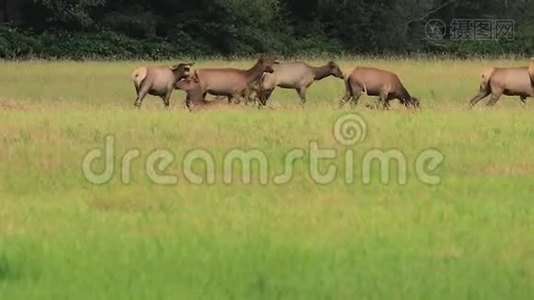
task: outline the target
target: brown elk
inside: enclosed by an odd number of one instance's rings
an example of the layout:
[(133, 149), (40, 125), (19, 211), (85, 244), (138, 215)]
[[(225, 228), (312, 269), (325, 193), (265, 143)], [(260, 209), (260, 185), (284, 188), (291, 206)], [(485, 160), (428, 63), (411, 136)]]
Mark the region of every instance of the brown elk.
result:
[(532, 59), (529, 67), (496, 68), (489, 68), (483, 72), (479, 92), (475, 97), (470, 100), (470, 107), (474, 107), (477, 103), (491, 94), (491, 98), (487, 104), (489, 106), (494, 106), (502, 95), (511, 96), (518, 96), (522, 103), (525, 104), (528, 97), (534, 97), (534, 59)]
[(140, 107), (147, 94), (161, 97), (166, 108), (170, 105), (170, 99), (173, 89), (174, 83), (189, 76), (193, 63), (182, 63), (173, 67), (141, 67), (135, 70), (132, 74), (132, 78), (136, 90), (137, 96), (134, 103), (135, 107)]
[(397, 98), (402, 104), (409, 108), (419, 108), (420, 104), (418, 99), (411, 96), (402, 83), (397, 75), (388, 71), (375, 68), (365, 67), (355, 67), (345, 78), (346, 93), (340, 103), (341, 108), (345, 103), (349, 102), (356, 106), (363, 92), (370, 96), (377, 96), (384, 109), (388, 109), (390, 106), (390, 101)]
[(226, 98), (218, 98), (215, 100), (209, 101), (205, 100), (205, 95), (200, 84), (198, 74), (198, 70), (194, 70), (191, 75), (187, 78), (178, 81), (174, 84), (174, 88), (182, 90), (186, 92), (186, 100), (185, 102), (188, 109), (205, 108), (209, 107), (224, 106), (228, 106), (229, 104), (222, 101)]
[(343, 79), (343, 73), (339, 67), (335, 62), (332, 61), (323, 66), (314, 67), (302, 62), (297, 62), (283, 63), (273, 66), (274, 72), (264, 74), (260, 82), (256, 92), (259, 99), (260, 105), (265, 105), (275, 88), (276, 87), (287, 89), (295, 89), (301, 99), (301, 104), (305, 104), (307, 100), (306, 93), (307, 89), (316, 81), (322, 80), (327, 77), (332, 76)]
[(231, 68), (216, 68), (198, 69), (196, 70), (202, 92), (204, 98), (207, 93), (216, 96), (222, 96), (227, 97), (230, 104), (234, 98), (238, 102), (249, 96), (252, 90), (252, 85), (262, 77), (264, 73), (273, 73), (273, 65), (278, 64), (277, 60), (272, 57), (264, 57), (262, 56), (253, 67), (248, 70), (244, 70)]

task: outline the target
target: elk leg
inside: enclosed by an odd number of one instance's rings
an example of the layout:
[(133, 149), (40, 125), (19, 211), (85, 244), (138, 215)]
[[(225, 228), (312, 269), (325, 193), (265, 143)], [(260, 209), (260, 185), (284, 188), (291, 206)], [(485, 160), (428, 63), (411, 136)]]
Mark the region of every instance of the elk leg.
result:
[(340, 100), (339, 104), (339, 108), (343, 108), (346, 102), (351, 101), (353, 96), (351, 87), (349, 82), (347, 81), (345, 81), (345, 93), (344, 97)]
[(168, 108), (170, 105), (170, 98), (172, 94), (172, 89), (169, 89), (171, 90), (167, 92), (165, 96), (162, 97), (164, 104), (165, 108)]
[(350, 101), (352, 101), (353, 96), (345, 96), (340, 100), (339, 104), (339, 108), (343, 108), (346, 103)]
[(230, 104), (233, 99), (235, 104), (240, 104), (244, 99), (244, 95), (240, 94), (235, 94), (237, 95), (230, 96), (229, 98), (229, 102)]
[(267, 89), (269, 90), (264, 90), (260, 92), (259, 93), (259, 100), (261, 104), (261, 105), (265, 106), (270, 98), (274, 90), (275, 89)]
[(250, 105), (250, 100), (251, 92), (250, 88), (247, 88), (247, 89), (237, 95), (236, 99), (238, 99), (238, 103), (244, 102), (246, 106)]
[(340, 108), (344, 108), (343, 107), (348, 101), (352, 102), (353, 98), (353, 97), (350, 91), (347, 91), (344, 97), (340, 100), (339, 105)]
[(192, 103), (191, 99), (188, 95), (185, 101), (186, 108), (189, 110), (191, 110), (192, 106), (193, 106)]
[(486, 105), (490, 107), (493, 106), (495, 106), (501, 97), (504, 91), (501, 89), (493, 89), (491, 92), (491, 97), (487, 104)]
[(358, 93), (352, 97), (351, 98), (351, 103), (350, 101), (351, 106), (355, 107), (356, 106), (358, 105), (360, 99), (362, 94), (364, 93), (362, 92), (360, 92)]
[(520, 100), (522, 103), (522, 107), (524, 107), (525, 109), (527, 102), (527, 97), (523, 96), (520, 96)]
[(353, 89), (347, 81), (346, 84), (346, 91), (345, 95), (340, 102), (340, 107), (342, 107), (346, 102), (350, 102), (351, 106), (357, 106), (358, 103), (361, 96), (363, 92), (363, 89), (359, 87), (357, 89), (353, 90)]
[(487, 104), (488, 107), (493, 107), (497, 103), (500, 98), (502, 94), (502, 92), (498, 92), (500, 93), (493, 93), (490, 100)]
[(227, 98), (228, 104), (232, 104), (233, 97), (229, 96), (227, 96)]
[(251, 103), (255, 106), (256, 105), (260, 108), (262, 107), (261, 100), (260, 102), (259, 95), (260, 91), (259, 90), (254, 88), (251, 88), (247, 91), (246, 98), (247, 103)]
[(470, 100), (470, 106), (473, 107), (480, 101), (485, 98), (490, 94), (490, 92), (485, 90), (480, 90), (478, 94)]
[(137, 98), (135, 99), (134, 106), (139, 107), (137, 108), (141, 107), (142, 104), (144, 99), (148, 93), (148, 89), (144, 88), (139, 90), (141, 91), (138, 94)]
[(301, 100), (301, 103), (299, 104), (303, 105), (306, 104), (307, 101), (306, 96), (306, 91), (307, 89), (303, 87), (302, 88), (298, 88), (296, 89), (298, 93)]
[(390, 106), (389, 103), (388, 97), (388, 93), (386, 92), (381, 92), (379, 96), (379, 101), (378, 106), (382, 105), (383, 109), (384, 110), (388, 110)]

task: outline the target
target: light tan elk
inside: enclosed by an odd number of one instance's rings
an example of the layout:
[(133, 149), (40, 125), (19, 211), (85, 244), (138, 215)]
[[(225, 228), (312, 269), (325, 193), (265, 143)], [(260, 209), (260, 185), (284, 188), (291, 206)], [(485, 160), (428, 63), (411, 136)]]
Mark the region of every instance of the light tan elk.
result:
[(534, 60), (531, 60), (530, 67), (498, 68), (490, 68), (483, 72), (479, 92), (470, 102), (471, 107), (475, 106), (477, 103), (491, 94), (491, 98), (487, 104), (489, 106), (494, 106), (502, 95), (513, 96), (518, 96), (523, 104), (526, 104), (526, 99), (529, 97), (534, 97)]
[(161, 97), (166, 108), (170, 105), (170, 99), (173, 89), (174, 83), (189, 76), (193, 63), (182, 63), (173, 67), (141, 67), (135, 70), (132, 74), (132, 78), (136, 90), (137, 96), (134, 103), (135, 107), (140, 107), (147, 94)]
[(397, 98), (402, 104), (409, 108), (419, 108), (420, 104), (418, 99), (410, 95), (410, 94), (403, 85), (397, 75), (388, 71), (375, 68), (365, 67), (357, 67), (348, 74), (347, 74), (345, 78), (346, 93), (340, 104), (341, 108), (345, 103), (349, 102), (356, 106), (363, 92), (370, 96), (377, 96), (384, 109), (388, 109), (390, 106), (390, 101)]
[(301, 104), (305, 104), (307, 100), (306, 93), (307, 89), (316, 81), (322, 80), (327, 77), (332, 76), (343, 79), (343, 73), (335, 62), (332, 61), (323, 66), (314, 67), (302, 62), (281, 63), (273, 66), (274, 72), (264, 74), (257, 88), (257, 95), (259, 99), (260, 105), (265, 105), (275, 88), (276, 87), (287, 89), (295, 89), (301, 100)]
[(228, 102), (231, 103), (234, 98), (238, 103), (243, 99), (250, 96), (252, 85), (258, 81), (264, 73), (273, 73), (273, 65), (278, 64), (277, 60), (273, 57), (264, 57), (262, 56), (253, 67), (248, 70), (244, 70), (231, 68), (215, 68), (197, 69), (196, 71), (204, 99), (207, 93), (216, 96), (223, 96), (228, 98)]

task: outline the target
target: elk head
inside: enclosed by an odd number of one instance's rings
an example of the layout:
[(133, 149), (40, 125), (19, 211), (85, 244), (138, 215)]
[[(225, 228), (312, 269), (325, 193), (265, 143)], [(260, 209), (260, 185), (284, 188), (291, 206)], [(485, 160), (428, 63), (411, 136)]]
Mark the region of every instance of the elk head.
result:
[(172, 67), (171, 66), (171, 70), (174, 74), (176, 79), (176, 81), (180, 81), (182, 79), (189, 77), (191, 72), (191, 67), (195, 64), (193, 63), (181, 63)]
[(263, 56), (258, 60), (257, 64), (262, 72), (267, 73), (273, 73), (274, 71), (275, 70), (271, 67), (274, 66), (272, 65), (279, 64), (279, 62), (277, 58), (273, 56)]
[(337, 78), (342, 79), (344, 79), (344, 75), (337, 63), (331, 61), (326, 65), (328, 66), (330, 70), (330, 74)]

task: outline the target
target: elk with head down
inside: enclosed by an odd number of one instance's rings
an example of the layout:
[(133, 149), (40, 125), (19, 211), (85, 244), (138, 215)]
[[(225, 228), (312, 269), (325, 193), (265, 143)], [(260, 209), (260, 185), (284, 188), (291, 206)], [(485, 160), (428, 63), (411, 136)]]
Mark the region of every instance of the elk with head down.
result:
[(238, 103), (243, 99), (249, 96), (252, 90), (252, 86), (262, 77), (264, 73), (273, 73), (273, 65), (278, 64), (278, 61), (273, 57), (266, 57), (262, 56), (253, 67), (247, 70), (244, 70), (232, 68), (211, 68), (197, 69), (196, 72), (202, 93), (204, 99), (207, 93), (216, 96), (222, 96), (227, 97), (230, 104), (234, 98)]
[(134, 103), (135, 107), (140, 107), (147, 94), (161, 97), (166, 108), (170, 105), (170, 99), (173, 89), (175, 83), (180, 80), (189, 76), (193, 63), (182, 63), (172, 67), (141, 67), (135, 70), (132, 74), (132, 78), (136, 91), (137, 96)]
[(397, 75), (388, 71), (375, 68), (365, 67), (355, 67), (345, 78), (346, 93), (340, 104), (341, 108), (347, 101), (356, 106), (363, 92), (370, 96), (377, 96), (384, 109), (390, 108), (390, 101), (397, 98), (402, 104), (409, 108), (418, 109), (420, 106), (419, 100), (411, 96), (402, 83)]
[(487, 104), (489, 106), (494, 106), (502, 95), (511, 96), (518, 96), (522, 103), (525, 104), (528, 97), (534, 97), (534, 59), (532, 59), (529, 67), (494, 68), (489, 68), (483, 72), (479, 92), (475, 97), (470, 100), (470, 107), (474, 107), (477, 103), (491, 94), (491, 98)]

